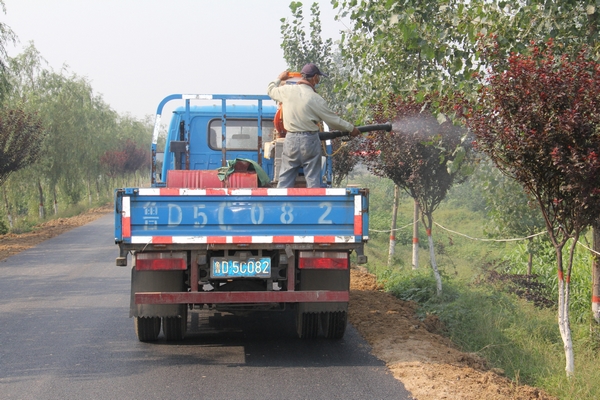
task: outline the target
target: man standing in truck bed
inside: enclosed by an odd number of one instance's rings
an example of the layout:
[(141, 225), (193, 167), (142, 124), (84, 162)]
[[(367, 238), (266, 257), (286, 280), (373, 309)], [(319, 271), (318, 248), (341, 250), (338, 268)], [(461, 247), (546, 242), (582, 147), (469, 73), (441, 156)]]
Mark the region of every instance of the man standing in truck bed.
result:
[(284, 143), (278, 184), (279, 188), (293, 187), (300, 168), (303, 168), (307, 188), (316, 188), (321, 187), (321, 143), (318, 135), (319, 129), (318, 123), (324, 121), (330, 128), (348, 132), (353, 137), (360, 135), (360, 131), (350, 123), (337, 116), (329, 107), (321, 96), (317, 94), (315, 88), (322, 76), (329, 77), (320, 71), (315, 64), (309, 63), (304, 66), (301, 71), (303, 79), (299, 81), (294, 85), (280, 85), (282, 81), (289, 79), (288, 71), (282, 72), (275, 81), (269, 83), (267, 93), (273, 99), (283, 104), (283, 119), (284, 127), (287, 132)]

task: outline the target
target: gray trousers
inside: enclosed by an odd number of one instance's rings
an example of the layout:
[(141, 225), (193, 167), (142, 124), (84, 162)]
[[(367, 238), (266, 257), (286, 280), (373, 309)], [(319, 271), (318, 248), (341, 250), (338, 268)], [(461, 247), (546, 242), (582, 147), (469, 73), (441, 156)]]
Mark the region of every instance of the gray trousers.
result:
[(295, 180), (299, 172), (300, 168), (303, 168), (307, 188), (317, 188), (321, 187), (321, 161), (322, 151), (321, 142), (317, 132), (287, 132), (283, 146), (280, 172), (278, 184), (277, 188), (285, 188), (294, 187)]

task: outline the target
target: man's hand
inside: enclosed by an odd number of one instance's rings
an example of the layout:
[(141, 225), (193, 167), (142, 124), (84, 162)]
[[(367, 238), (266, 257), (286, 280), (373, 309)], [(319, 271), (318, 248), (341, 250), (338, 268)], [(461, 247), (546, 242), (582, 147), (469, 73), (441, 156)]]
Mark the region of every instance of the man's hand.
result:
[(361, 132), (357, 129), (359, 128), (354, 127), (354, 128), (351, 133), (350, 131), (350, 136), (353, 138), (361, 135)]
[(286, 70), (279, 74), (278, 79), (282, 81), (287, 81), (285, 80), (289, 79), (289, 71)]

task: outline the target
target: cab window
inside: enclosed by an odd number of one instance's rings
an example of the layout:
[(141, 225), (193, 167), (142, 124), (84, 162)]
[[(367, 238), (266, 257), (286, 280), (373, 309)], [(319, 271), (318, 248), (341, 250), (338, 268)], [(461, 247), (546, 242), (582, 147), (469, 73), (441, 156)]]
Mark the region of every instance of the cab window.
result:
[[(226, 146), (228, 150), (256, 150), (258, 147), (258, 127), (257, 120), (233, 119), (226, 119)], [(216, 150), (222, 149), (222, 121), (219, 119), (210, 120), (209, 127), (209, 147)], [(264, 142), (272, 140), (274, 128), (273, 121), (263, 119), (261, 128), (262, 132), (262, 141)]]

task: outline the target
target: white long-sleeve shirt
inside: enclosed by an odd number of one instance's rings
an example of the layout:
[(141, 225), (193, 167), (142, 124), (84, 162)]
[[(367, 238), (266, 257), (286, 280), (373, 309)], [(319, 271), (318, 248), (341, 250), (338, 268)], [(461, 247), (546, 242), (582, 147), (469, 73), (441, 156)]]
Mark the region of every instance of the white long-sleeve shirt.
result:
[(268, 95), (273, 99), (283, 104), (283, 117), (284, 127), (287, 132), (314, 132), (319, 131), (318, 123), (324, 121), (333, 130), (338, 130), (346, 132), (350, 132), (354, 129), (354, 125), (342, 119), (330, 109), (326, 102), (320, 95), (315, 92), (311, 86), (304, 84), (289, 84), (280, 86), (281, 81), (278, 79), (269, 83), (267, 90)]

